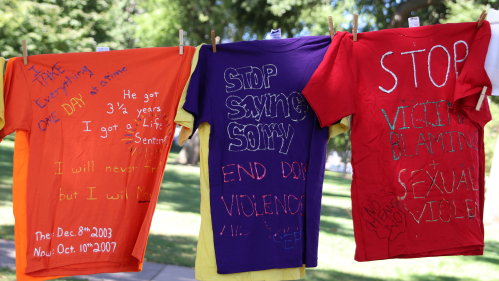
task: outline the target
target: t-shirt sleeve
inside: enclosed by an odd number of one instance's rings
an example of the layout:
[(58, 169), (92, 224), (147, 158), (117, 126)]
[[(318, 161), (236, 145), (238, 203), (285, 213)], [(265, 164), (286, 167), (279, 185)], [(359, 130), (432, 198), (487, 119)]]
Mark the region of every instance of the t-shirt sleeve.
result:
[(478, 30), (474, 40), (469, 48), (469, 52), (465, 62), (459, 74), (454, 93), (452, 103), (453, 107), (453, 111), (457, 111), (461, 110), (467, 112), (470, 118), (484, 126), (487, 122), (491, 120), (491, 116), (485, 99), (480, 112), (475, 109), (481, 92), (484, 86), (487, 86), (486, 95), (490, 95), (492, 88), (491, 83), (484, 66), (491, 36), (491, 31), (489, 22), (485, 21), (482, 27)]
[(5, 124), (2, 130), (0, 130), (0, 140), (17, 130), (23, 130), (29, 132), (31, 127), (31, 123), (32, 115), (30, 94), (27, 80), (21, 62), (20, 58), (15, 58), (12, 67), (8, 67), (4, 81), (4, 88)]
[(347, 32), (338, 32), (335, 36), (323, 60), (309, 81), (302, 93), (314, 110), (320, 122), (321, 127), (330, 126), (344, 117), (353, 114), (355, 111), (354, 93), (355, 95), (355, 83), (351, 65), (352, 51), (352, 42)]
[(338, 122), (329, 127), (328, 138), (328, 140), (340, 134), (347, 132), (350, 128), (350, 116), (348, 116), (343, 118)]
[(181, 147), (185, 141), (192, 135), (193, 131), (192, 129), (194, 125), (194, 116), (183, 108), (186, 99), (187, 91), (193, 73), (197, 65), (199, 56), (199, 51), (204, 44), (197, 46), (192, 60), (191, 67), (191, 71), (190, 76), (183, 90), (178, 107), (177, 112), (175, 119), (175, 123), (176, 123), (182, 127), (178, 141)]
[(192, 133), (194, 133), (201, 123), (206, 122), (210, 123), (209, 117), (211, 113), (210, 99), (209, 95), (208, 86), (206, 82), (206, 72), (207, 50), (206, 46), (202, 47), (199, 53), (198, 63), (194, 71), (191, 76), (183, 108), (194, 116), (194, 123), (192, 129)]
[(490, 95), (491, 91), (491, 83), (484, 66), (491, 36), (491, 31), (489, 22), (485, 21), (482, 27), (478, 31), (473, 42), (469, 48), (469, 52), (465, 62), (459, 74), (454, 93), (454, 102), (460, 99), (475, 94), (480, 93), (483, 87), (488, 86), (487, 95)]
[(0, 130), (4, 127), (5, 123), (4, 105), (3, 84), (4, 86), (3, 80), (4, 82), (3, 76), (4, 78), (4, 68), (5, 60), (4, 58), (0, 58), (0, 76), (2, 79), (0, 85), (1, 86), (0, 91)]

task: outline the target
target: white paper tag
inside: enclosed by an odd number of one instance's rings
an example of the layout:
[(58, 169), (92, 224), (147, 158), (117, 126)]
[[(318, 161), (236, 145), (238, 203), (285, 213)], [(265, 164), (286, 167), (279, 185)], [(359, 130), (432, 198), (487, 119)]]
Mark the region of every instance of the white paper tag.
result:
[(281, 29), (279, 28), (276, 30), (271, 29), (270, 36), (271, 39), (281, 39)]
[(110, 51), (109, 50), (111, 49), (108, 47), (96, 47), (96, 52)]
[(419, 17), (411, 17), (409, 18), (408, 19), (410, 29), (412, 27), (419, 27), (420, 25)]

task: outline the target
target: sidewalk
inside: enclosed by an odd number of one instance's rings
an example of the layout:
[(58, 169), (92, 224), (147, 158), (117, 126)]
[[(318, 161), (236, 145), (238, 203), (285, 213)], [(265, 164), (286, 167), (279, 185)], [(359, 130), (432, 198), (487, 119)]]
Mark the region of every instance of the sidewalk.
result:
[[(144, 262), (142, 272), (124, 273), (107, 273), (84, 276), (73, 276), (76, 278), (86, 279), (90, 281), (140, 281), (144, 280), (179, 281), (194, 281), (194, 275), (195, 277), (194, 269), (172, 265), (168, 265), (148, 262)], [(4, 267), (8, 267), (15, 270), (15, 245), (13, 241), (4, 240), (0, 239), (0, 268)]]

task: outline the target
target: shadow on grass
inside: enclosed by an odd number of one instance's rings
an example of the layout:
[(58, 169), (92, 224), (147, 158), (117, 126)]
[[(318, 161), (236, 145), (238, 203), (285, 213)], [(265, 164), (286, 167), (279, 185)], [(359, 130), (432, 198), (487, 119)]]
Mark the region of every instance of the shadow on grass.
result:
[(173, 164), (174, 160), (178, 157), (178, 152), (171, 150), (173, 149), (173, 145), (172, 148), (169, 153), (168, 156), (167, 160), (167, 164)]
[(478, 279), (461, 278), (457, 277), (436, 275), (431, 274), (419, 275), (408, 276), (401, 278), (390, 278), (382, 277), (384, 278), (364, 276), (332, 270), (323, 270), (311, 269), (307, 271), (307, 275), (306, 280), (312, 281), (328, 281), (332, 280), (339, 281), (394, 281), (402, 280), (421, 281), (473, 281)]
[(200, 178), (199, 173), (195, 174), (191, 173), (184, 173), (180, 172), (183, 166), (182, 165), (178, 165), (168, 164), (174, 167), (176, 167), (176, 169), (166, 169), (164, 173), (163, 182), (161, 183), (166, 184), (173, 183), (177, 184), (188, 185), (193, 185), (198, 187), (199, 190), (200, 180)]
[(339, 224), (330, 221), (322, 220), (321, 218), (320, 225), (320, 231), (322, 232), (331, 233), (335, 235), (337, 235), (354, 238), (354, 233), (352, 229), (345, 229), (343, 225)]
[(4, 184), (0, 181), (0, 206), (7, 206), (5, 205), (11, 206), (13, 201), (12, 187), (11, 183), (10, 185)]
[(11, 268), (4, 267), (2, 268), (0, 268), (0, 280), (12, 281), (16, 280), (15, 270), (9, 269)]
[(195, 260), (197, 244), (197, 240), (195, 237), (183, 236), (171, 236), (150, 234), (148, 239), (145, 258), (148, 261), (159, 263), (175, 265), (191, 267), (195, 267)]
[(0, 239), (10, 240), (14, 240), (15, 238), (14, 225), (0, 225)]
[(337, 193), (335, 193), (324, 191), (322, 192), (323, 196), (338, 197), (345, 198), (349, 198), (350, 200), (351, 196), (349, 195)]
[(323, 204), (321, 208), (321, 212), (320, 231), (334, 234), (343, 236), (352, 237), (354, 236), (352, 229), (345, 229), (343, 224), (341, 224), (322, 219), (324, 217), (341, 218), (350, 220), (352, 225), (353, 223), (352, 218), (348, 212), (347, 209)]
[(485, 246), (484, 251), (487, 252), (493, 253), (499, 256), (499, 242), (497, 241), (485, 241)]
[(313, 281), (329, 281), (333, 280), (338, 281), (373, 281), (390, 280), (384, 278), (382, 279), (359, 275), (332, 270), (324, 270), (312, 269), (308, 270), (307, 268), (306, 276), (306, 280)]
[(424, 274), (426, 275), (414, 275), (409, 278), (409, 280), (420, 281), (468, 281), (481, 280), (479, 279), (470, 279), (469, 277), (463, 278), (456, 277), (450, 276), (445, 276), (429, 274)]
[[(13, 281), (17, 280), (15, 270), (13, 270), (9, 268), (0, 268), (0, 280), (5, 281)], [(64, 278), (55, 279), (53, 280), (66, 281), (84, 281), (89, 279), (74, 278), (72, 277), (62, 277)]]
[(328, 171), (326, 171), (325, 174), (324, 179), (324, 183), (325, 183), (341, 187), (350, 188), (352, 180), (350, 179), (343, 178), (341, 174)]
[(474, 256), (473, 258), (478, 261), (483, 262), (491, 263), (494, 264), (499, 265), (499, 242), (493, 241), (485, 241), (484, 254), (483, 256)]
[(7, 148), (3, 147), (0, 147), (0, 180), (11, 180), (13, 175), (13, 151), (9, 152)]
[(7, 143), (12, 143), (14, 140), (14, 135), (10, 135), (4, 138), (3, 145), (0, 145), (0, 206), (10, 204), (12, 203), (12, 186), (13, 164), (13, 147), (9, 144), (8, 146)]
[(352, 220), (352, 218), (347, 210), (348, 209), (333, 206), (329, 205), (324, 205), (324, 203), (321, 207), (321, 216), (329, 216), (337, 218), (342, 218)]
[(201, 198), (199, 182), (199, 175), (194, 176), (190, 174), (183, 174), (175, 170), (170, 169), (165, 171), (161, 188), (158, 199), (158, 204), (160, 208), (162, 204), (168, 205), (168, 207), (178, 212), (188, 212), (198, 214), (200, 213), (200, 202)]

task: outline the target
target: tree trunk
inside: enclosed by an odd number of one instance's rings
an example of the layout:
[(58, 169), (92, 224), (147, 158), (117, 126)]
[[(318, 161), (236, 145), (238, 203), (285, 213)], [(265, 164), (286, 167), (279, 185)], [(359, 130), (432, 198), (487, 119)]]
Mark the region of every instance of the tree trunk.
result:
[[(347, 176), (347, 163), (349, 162), (348, 144), (349, 140), (345, 141), (345, 147), (343, 160), (344, 164), (343, 174), (343, 178), (346, 178)], [(348, 131), (347, 133), (349, 133)]]
[(197, 165), (197, 164), (200, 160), (200, 141), (198, 131), (196, 131), (193, 135), (191, 139), (187, 140), (184, 144), (178, 156), (173, 162), (177, 164), (192, 165)]
[(486, 184), (487, 191), (485, 195), (484, 218), (484, 223), (487, 224), (499, 223), (499, 136), (495, 146), (493, 159), (491, 168), (490, 172), (490, 176)]
[(343, 178), (347, 178), (347, 162), (348, 162), (346, 158), (345, 157), (343, 172)]
[(419, 9), (429, 7), (427, 6), (442, 4), (445, 0), (409, 0), (398, 5), (388, 27), (389, 28), (395, 28), (402, 27), (409, 17), (411, 12)]

